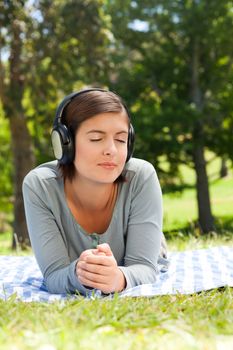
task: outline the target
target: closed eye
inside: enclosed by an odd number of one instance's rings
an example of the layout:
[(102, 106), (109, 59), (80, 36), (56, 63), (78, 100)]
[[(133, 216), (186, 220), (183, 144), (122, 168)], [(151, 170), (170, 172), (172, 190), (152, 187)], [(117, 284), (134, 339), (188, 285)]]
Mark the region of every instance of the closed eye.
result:
[[(117, 142), (125, 144), (127, 141), (119, 139), (115, 139), (116, 142), (117, 140)], [(102, 140), (102, 138), (97, 138), (99, 139), (90, 139), (91, 142), (97, 142)]]
[(115, 140), (121, 143), (126, 143), (126, 141), (125, 140), (117, 139)]

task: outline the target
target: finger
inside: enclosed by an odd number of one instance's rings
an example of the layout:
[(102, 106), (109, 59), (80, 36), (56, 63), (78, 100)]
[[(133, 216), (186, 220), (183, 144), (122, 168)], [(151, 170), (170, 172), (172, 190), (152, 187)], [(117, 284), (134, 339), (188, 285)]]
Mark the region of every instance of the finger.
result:
[(111, 256), (113, 255), (110, 247), (108, 243), (102, 243), (104, 244), (97, 245), (97, 248), (99, 252), (104, 252), (107, 256)]
[(98, 249), (88, 249), (84, 251), (83, 251), (80, 256), (79, 259), (81, 260), (85, 260), (86, 256), (93, 255), (98, 253)]
[[(101, 274), (93, 273), (89, 271), (81, 269), (78, 268), (78, 277), (80, 281), (86, 280), (84, 281), (86, 282), (105, 283), (107, 278), (103, 275)], [(83, 283), (82, 281), (81, 283)]]
[(108, 276), (112, 274), (112, 266), (108, 266), (92, 264), (89, 264), (85, 262), (80, 262), (77, 264), (77, 268), (80, 269), (81, 273), (82, 274), (83, 274), (81, 270), (88, 272), (105, 276)]
[(107, 256), (93, 255), (91, 256), (87, 256), (85, 260), (86, 263), (91, 264), (107, 266), (116, 266), (116, 262), (114, 258), (111, 256)]
[(96, 251), (92, 254), (101, 256), (105, 256), (107, 255), (103, 252), (100, 252), (97, 248)]
[(111, 288), (107, 285), (103, 283), (96, 282), (88, 280), (83, 277), (80, 277), (79, 280), (83, 285), (88, 287), (98, 289), (102, 291), (104, 293), (109, 293), (113, 292), (112, 288)]

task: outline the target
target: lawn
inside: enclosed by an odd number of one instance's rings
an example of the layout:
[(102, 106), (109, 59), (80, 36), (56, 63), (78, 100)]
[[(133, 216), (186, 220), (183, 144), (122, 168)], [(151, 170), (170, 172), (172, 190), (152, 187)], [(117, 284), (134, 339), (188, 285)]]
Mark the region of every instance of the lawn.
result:
[[(182, 166), (182, 175), (186, 183), (191, 187), (181, 192), (175, 192), (168, 194), (164, 194), (163, 198), (164, 200), (164, 228), (165, 232), (175, 231), (179, 231), (190, 226), (190, 229), (193, 233), (193, 226), (194, 222), (197, 218), (197, 206), (195, 186), (195, 175), (193, 170), (185, 166)], [(233, 169), (230, 169), (227, 177), (220, 179), (218, 175), (218, 171), (220, 167), (219, 159), (217, 159), (208, 165), (207, 169), (210, 181), (210, 196), (212, 212), (215, 217), (218, 218), (217, 223), (221, 224), (222, 220), (224, 223), (224, 227), (228, 223), (233, 233)]]
[[(149, 298), (121, 298), (117, 295), (111, 300), (104, 299), (88, 300), (81, 297), (74, 301), (70, 300), (51, 303), (27, 303), (15, 301), (15, 295), (7, 302), (0, 300), (0, 349), (13, 350), (35, 349), (42, 350), (73, 350), (78, 349), (93, 350), (104, 349), (151, 350), (155, 349), (172, 350), (194, 349), (203, 350), (232, 350), (233, 346), (233, 288), (222, 288), (193, 295), (160, 296)], [(193, 249), (224, 244), (233, 244), (228, 234), (221, 236), (196, 237), (190, 234), (188, 238), (181, 235), (168, 239), (169, 250)]]
[[(74, 301), (47, 303), (29, 303), (17, 302), (14, 296), (7, 302), (0, 300), (0, 349), (15, 350), (27, 349), (50, 350), (74, 350), (78, 349), (93, 350), (104, 349), (151, 350), (155, 349), (172, 350), (194, 349), (209, 350), (228, 350), (233, 349), (233, 288), (223, 288), (192, 295), (161, 296), (150, 298), (126, 298), (122, 299), (117, 295), (111, 300), (104, 299), (98, 300), (86, 300), (81, 297)], [(232, 245), (233, 221), (232, 205), (233, 191), (233, 178), (231, 173), (227, 178), (219, 180), (213, 179), (210, 186), (212, 206), (214, 215), (218, 217), (216, 232), (204, 237), (195, 231), (193, 223), (196, 219), (195, 198), (195, 193), (192, 188), (185, 191), (179, 196), (164, 194), (164, 210), (165, 214), (164, 225), (165, 230), (168, 234), (168, 244), (169, 250), (181, 250), (202, 248), (219, 245)], [(0, 254), (10, 254), (10, 234), (0, 235)]]
[(137, 298), (119, 299), (117, 295), (113, 300), (82, 300), (55, 303), (51, 304), (43, 304), (15, 302), (14, 299), (7, 302), (0, 301), (1, 314), (0, 319), (0, 349), (7, 349), (71, 350), (79, 349), (92, 350), (105, 349), (131, 349), (144, 350), (163, 349), (167, 350), (182, 349), (228, 350), (232, 349), (233, 339), (233, 290), (227, 289), (212, 291), (191, 296), (164, 296), (152, 298)]

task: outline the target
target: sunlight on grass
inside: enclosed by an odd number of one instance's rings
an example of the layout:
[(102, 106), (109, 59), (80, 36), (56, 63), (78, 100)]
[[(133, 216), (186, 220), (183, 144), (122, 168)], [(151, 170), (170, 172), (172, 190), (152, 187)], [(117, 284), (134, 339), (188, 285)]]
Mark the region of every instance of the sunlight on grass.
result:
[(0, 336), (0, 348), (7, 349), (37, 349), (42, 350), (85, 349), (143, 349), (163, 349), (167, 350), (182, 349), (205, 349), (209, 350), (216, 349), (219, 344), (229, 344), (232, 338), (233, 306), (232, 302), (233, 292), (229, 287), (220, 291), (213, 291), (192, 295), (160, 296), (152, 298), (128, 298), (120, 299), (117, 295), (111, 300), (102, 299), (89, 301), (82, 299), (74, 301), (56, 302), (52, 304), (15, 302), (13, 298), (7, 302), (0, 301), (1, 314), (0, 323), (1, 327)]
[[(179, 192), (167, 194), (167, 193), (163, 195), (164, 214), (164, 231), (166, 232), (178, 230), (189, 225), (191, 232), (194, 221), (196, 221), (198, 217), (198, 212), (195, 187), (190, 189), (187, 189), (180, 193)], [(232, 208), (233, 198), (233, 169), (229, 168), (229, 175), (225, 178), (219, 179), (220, 160), (217, 158), (209, 164), (207, 168), (210, 180), (210, 197), (212, 210), (212, 214), (216, 217), (231, 217), (233, 220), (233, 212)], [(194, 185), (195, 181), (194, 171), (183, 164), (181, 167), (183, 177), (188, 185)], [(207, 158), (214, 157), (210, 153)]]
[(187, 190), (180, 196), (164, 195), (163, 203), (164, 207), (164, 231), (175, 230), (184, 227), (188, 223), (192, 223), (197, 217), (197, 211), (195, 199), (195, 194), (193, 190)]

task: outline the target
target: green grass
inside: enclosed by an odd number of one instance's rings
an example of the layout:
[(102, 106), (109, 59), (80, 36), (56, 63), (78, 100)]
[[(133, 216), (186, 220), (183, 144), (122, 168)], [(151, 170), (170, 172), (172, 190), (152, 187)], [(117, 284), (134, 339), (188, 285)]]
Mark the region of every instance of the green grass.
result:
[(0, 255), (24, 255), (33, 254), (31, 249), (29, 248), (25, 250), (23, 250), (19, 247), (17, 247), (17, 249), (13, 251), (12, 248), (12, 234), (11, 232), (8, 232), (0, 234)]
[[(182, 166), (182, 173), (186, 183), (191, 187), (181, 192), (177, 192), (168, 194), (164, 194), (163, 198), (164, 208), (164, 232), (175, 231), (179, 231), (185, 229), (186, 232), (189, 227), (192, 232), (194, 223), (197, 219), (198, 213), (197, 208), (196, 191), (194, 185), (195, 181), (194, 172), (189, 168)], [(233, 198), (233, 169), (230, 167), (229, 174), (226, 178), (219, 179), (217, 170), (220, 168), (219, 159), (214, 160), (207, 168), (210, 180), (209, 185), (212, 213), (217, 219), (217, 223), (222, 220), (226, 222), (227, 220), (230, 224), (230, 228), (233, 232), (233, 212), (232, 208)]]
[(6, 232), (8, 233), (0, 234), (0, 253), (1, 255), (6, 254), (10, 254), (11, 252), (11, 248), (10, 250), (11, 244), (11, 238), (12, 234), (10, 232)]
[(0, 301), (0, 349), (36, 349), (43, 350), (100, 349), (135, 349), (140, 350), (167, 349), (203, 349), (207, 350), (222, 349), (230, 349), (227, 345), (233, 344), (233, 337), (232, 333), (233, 325), (233, 289), (226, 288), (222, 290), (207, 292), (190, 296), (179, 295), (175, 296), (163, 296), (151, 298), (133, 298), (121, 299), (117, 296), (112, 300), (83, 300), (60, 302), (56, 302), (52, 304), (15, 302), (13, 297), (9, 302)]
[[(117, 294), (112, 300), (106, 299), (88, 300), (78, 296), (77, 300), (70, 300), (51, 303), (27, 303), (16, 301), (15, 295), (6, 301), (0, 300), (0, 349), (13, 350), (35, 349), (42, 350), (72, 350), (78, 349), (93, 350), (104, 349), (151, 350), (155, 349), (176, 350), (196, 349), (201, 350), (230, 350), (233, 346), (233, 288), (223, 288), (192, 295), (160, 296), (149, 298), (120, 298)], [(197, 249), (211, 246), (232, 244), (232, 237), (228, 234), (220, 236), (216, 235), (211, 235), (203, 237), (196, 237), (195, 235), (185, 236), (181, 234), (168, 239), (169, 250)], [(8, 242), (8, 234), (1, 236), (1, 242)]]

